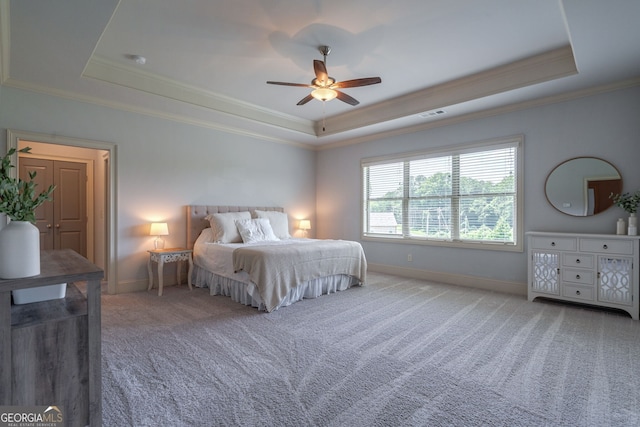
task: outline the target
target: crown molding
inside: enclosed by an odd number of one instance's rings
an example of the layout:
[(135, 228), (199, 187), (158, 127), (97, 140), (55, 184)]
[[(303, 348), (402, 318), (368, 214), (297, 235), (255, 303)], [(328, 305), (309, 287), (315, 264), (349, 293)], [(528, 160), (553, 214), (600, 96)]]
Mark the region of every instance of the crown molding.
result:
[(312, 149), (313, 146), (288, 139), (274, 137), (270, 137), (260, 133), (248, 131), (242, 128), (224, 125), (220, 122), (198, 119), (188, 116), (163, 112), (156, 109), (138, 107), (125, 103), (107, 100), (99, 97), (82, 95), (74, 92), (55, 89), (49, 87), (27, 83), (13, 79), (8, 79), (2, 84), (5, 86), (27, 91), (38, 93), (75, 101), (97, 105), (114, 109), (172, 121), (239, 135), (276, 143), (294, 146), (299, 148)]
[(565, 93), (488, 109), (452, 117), (442, 118), (417, 125), (404, 127), (391, 130), (349, 139), (333, 143), (323, 144), (316, 147), (316, 151), (320, 151), (363, 143), (391, 137), (419, 132), (434, 128), (459, 124), (465, 122), (519, 111), (546, 105), (565, 102), (581, 98), (624, 89), (640, 86), (640, 76), (621, 81)]
[[(571, 46), (567, 45), (550, 51), (447, 82), (372, 105), (363, 107), (355, 111), (326, 118), (324, 135), (338, 134), (347, 131), (436, 109), (441, 108), (519, 88), (571, 75), (578, 74)], [(316, 132), (320, 135), (320, 125), (316, 123)]]
[(268, 137), (262, 134), (235, 127), (227, 126), (216, 122), (194, 119), (189, 116), (165, 113), (157, 110), (137, 107), (128, 104), (111, 101), (96, 97), (85, 96), (72, 92), (52, 89), (48, 87), (29, 84), (12, 79), (6, 80), (3, 84), (8, 87), (34, 92), (71, 100), (98, 105), (114, 109), (158, 118), (249, 137), (270, 142), (289, 145), (314, 151), (320, 151), (368, 142), (385, 138), (414, 133), (434, 128), (453, 125), (469, 121), (518, 111), (545, 105), (569, 101), (580, 98), (633, 87), (640, 86), (640, 76), (635, 78), (552, 96), (522, 102), (452, 117), (447, 117), (413, 126), (409, 126), (326, 144), (313, 145), (282, 138)]
[(131, 67), (126, 66), (98, 57), (92, 57), (86, 66), (82, 76), (138, 90), (201, 107), (262, 123), (310, 135), (316, 136), (314, 125), (312, 121), (284, 114), (223, 95), (185, 84)]

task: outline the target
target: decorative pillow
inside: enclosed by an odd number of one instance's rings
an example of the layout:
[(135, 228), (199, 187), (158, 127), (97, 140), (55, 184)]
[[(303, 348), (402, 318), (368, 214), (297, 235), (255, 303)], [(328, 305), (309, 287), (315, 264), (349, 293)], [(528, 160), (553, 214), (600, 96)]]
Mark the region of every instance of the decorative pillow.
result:
[(264, 218), (256, 218), (258, 219), (240, 220), (236, 220), (236, 225), (244, 243), (250, 243), (266, 241), (275, 241), (279, 240), (274, 233), (268, 219)]
[(236, 220), (247, 219), (251, 219), (251, 215), (249, 211), (242, 212), (238, 212), (220, 213), (208, 215), (205, 219), (209, 221), (213, 232), (213, 240), (218, 243), (241, 243), (242, 239), (239, 233), (235, 223)]
[(268, 219), (271, 224), (274, 234), (280, 239), (288, 239), (291, 237), (289, 233), (289, 229), (288, 216), (286, 213), (275, 211), (266, 211), (256, 210), (255, 213), (257, 218), (264, 218)]

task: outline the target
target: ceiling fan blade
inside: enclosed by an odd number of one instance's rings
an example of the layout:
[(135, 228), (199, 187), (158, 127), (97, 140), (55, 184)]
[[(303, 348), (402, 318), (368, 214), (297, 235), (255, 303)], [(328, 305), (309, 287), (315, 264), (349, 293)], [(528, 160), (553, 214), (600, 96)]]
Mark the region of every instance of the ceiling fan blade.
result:
[(381, 77), (370, 77), (368, 78), (364, 78), (349, 80), (338, 82), (332, 85), (331, 88), (347, 88), (364, 86), (376, 84), (381, 83)]
[(353, 106), (359, 105), (359, 101), (358, 101), (352, 97), (340, 91), (336, 91), (337, 93), (337, 99), (338, 99), (344, 102)]
[(307, 103), (313, 99), (313, 96), (310, 94), (308, 95), (297, 103), (298, 106), (303, 105)]
[(270, 81), (265, 82), (268, 84), (281, 85), (289, 86), (302, 87), (314, 87), (308, 84), (294, 83), (282, 82)]
[(322, 61), (318, 60), (314, 60), (313, 62), (315, 75), (316, 75), (317, 83), (322, 84), (322, 82), (328, 82), (329, 78), (326, 68), (325, 63)]

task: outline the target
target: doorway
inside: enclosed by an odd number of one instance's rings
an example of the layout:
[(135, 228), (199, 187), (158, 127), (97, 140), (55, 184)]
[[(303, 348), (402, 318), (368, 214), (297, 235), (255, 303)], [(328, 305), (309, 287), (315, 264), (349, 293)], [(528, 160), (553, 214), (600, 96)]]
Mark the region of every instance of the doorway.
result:
[(31, 155), (27, 157), (19, 154), (19, 175), (21, 179), (28, 180), (31, 174), (35, 174), (34, 181), (39, 191), (54, 186), (55, 188), (51, 202), (42, 204), (35, 211), (36, 225), (40, 233), (40, 248), (44, 250), (61, 249), (71, 249), (95, 263), (94, 250), (90, 255), (86, 249), (93, 246), (93, 233), (87, 233), (88, 213), (92, 197), (88, 198), (87, 193), (92, 196), (94, 191), (88, 191), (88, 185), (87, 164), (83, 162), (58, 160), (52, 160)]
[[(55, 232), (51, 233), (54, 247), (70, 247), (80, 253), (84, 250), (88, 259), (104, 270), (108, 293), (115, 294), (117, 281), (115, 224), (116, 218), (116, 189), (115, 185), (116, 145), (111, 143), (54, 136), (21, 131), (7, 130), (7, 149), (31, 147), (30, 154), (16, 154), (13, 163), (18, 171), (23, 169), (21, 161), (25, 163), (26, 169), (47, 167), (58, 168), (65, 186), (73, 193), (74, 202), (79, 204), (72, 209), (67, 204), (67, 212), (59, 212), (57, 219), (54, 213), (50, 218), (54, 221), (43, 223), (45, 230), (50, 223), (52, 229), (59, 225), (59, 231), (64, 228), (61, 222), (55, 220), (64, 218), (77, 217), (86, 219), (85, 236), (80, 236), (77, 230), (58, 238), (58, 242), (63, 246), (56, 246)], [(86, 201), (75, 200), (80, 185), (79, 176), (84, 174), (87, 178), (84, 186)], [(59, 209), (52, 204), (44, 203), (53, 209)], [(41, 171), (45, 175), (44, 169), (38, 169), (37, 180)], [(43, 248), (48, 247), (46, 242)]]

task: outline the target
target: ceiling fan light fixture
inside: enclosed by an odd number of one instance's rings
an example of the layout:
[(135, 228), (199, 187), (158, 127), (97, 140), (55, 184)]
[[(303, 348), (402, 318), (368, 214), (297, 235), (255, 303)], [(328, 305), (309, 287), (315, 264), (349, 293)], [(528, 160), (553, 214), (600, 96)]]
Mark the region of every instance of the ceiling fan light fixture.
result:
[(272, 84), (288, 86), (314, 88), (312, 92), (300, 100), (297, 104), (298, 106), (303, 105), (314, 99), (324, 102), (329, 101), (336, 98), (352, 106), (357, 106), (360, 102), (342, 91), (338, 91), (337, 89), (351, 88), (381, 83), (381, 77), (376, 77), (360, 78), (338, 82), (332, 77), (329, 76), (326, 68), (326, 57), (329, 53), (331, 49), (327, 46), (320, 46), (319, 48), (324, 57), (324, 60), (314, 60), (313, 64), (315, 76), (310, 85), (306, 84), (274, 81), (267, 81), (267, 84)]
[(338, 93), (335, 90), (327, 88), (317, 88), (311, 92), (311, 95), (316, 99), (322, 101), (329, 101), (337, 97)]

